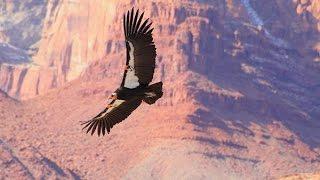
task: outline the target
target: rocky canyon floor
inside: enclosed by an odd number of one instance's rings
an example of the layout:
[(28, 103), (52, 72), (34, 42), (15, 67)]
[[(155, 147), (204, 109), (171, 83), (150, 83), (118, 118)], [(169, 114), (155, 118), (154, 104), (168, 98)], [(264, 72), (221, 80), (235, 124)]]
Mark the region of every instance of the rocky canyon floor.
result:
[[(313, 173), (319, 171), (319, 148), (313, 149), (291, 130), (280, 121), (261, 122), (261, 120), (245, 113), (241, 114), (237, 113), (237, 118), (231, 113), (217, 109), (210, 110), (187, 96), (183, 101), (173, 105), (169, 103), (171, 98), (184, 98), (177, 95), (166, 95), (158, 104), (151, 106), (144, 104), (125, 121), (112, 129), (111, 133), (104, 137), (91, 136), (82, 131), (79, 121), (86, 120), (94, 115), (106, 105), (106, 96), (117, 86), (116, 82), (105, 79), (99, 82), (85, 82), (75, 81), (57, 90), (52, 91), (47, 95), (30, 100), (21, 102), (12, 99), (2, 94), (0, 102), (1, 109), (0, 140), (1, 154), (0, 170), (2, 179), (38, 179), (42, 178), (79, 179), (191, 179), (271, 179), (297, 173)], [(187, 87), (182, 82), (180, 91)], [(221, 98), (228, 94), (220, 94)], [(308, 127), (317, 129), (318, 127)]]

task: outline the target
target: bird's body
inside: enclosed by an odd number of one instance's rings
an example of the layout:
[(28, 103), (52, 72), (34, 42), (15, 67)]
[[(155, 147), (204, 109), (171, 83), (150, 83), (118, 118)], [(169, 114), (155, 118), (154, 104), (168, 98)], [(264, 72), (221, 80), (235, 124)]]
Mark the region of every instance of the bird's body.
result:
[(153, 87), (154, 85), (158, 85), (159, 86), (163, 84), (160, 82), (150, 86), (139, 86), (136, 88), (132, 89), (124, 87), (121, 87), (116, 90), (117, 98), (117, 99), (124, 100), (129, 100), (133, 98), (140, 97), (143, 99), (144, 98), (152, 96), (153, 91), (154, 91)]
[(139, 87), (132, 89), (124, 87), (121, 87), (116, 90), (117, 98), (118, 99), (125, 100), (129, 100), (136, 97), (140, 97), (143, 98), (145, 93), (147, 89), (146, 87), (140, 87), (139, 85)]
[(150, 29), (152, 23), (148, 22), (149, 18), (142, 23), (144, 12), (140, 15), (138, 9), (135, 13), (134, 9), (133, 9), (123, 16), (123, 24), (127, 53), (126, 66), (121, 85), (111, 96), (112, 101), (105, 109), (92, 119), (83, 123), (84, 127), (83, 129), (87, 128), (87, 133), (91, 131), (93, 135), (96, 129), (99, 137), (101, 133), (105, 135), (106, 129), (108, 134), (111, 128), (116, 124), (122, 121), (128, 117), (143, 101), (150, 105), (155, 103), (163, 95), (162, 88), (162, 81), (151, 85), (148, 84), (152, 81), (155, 67), (156, 50), (152, 35), (153, 29)]

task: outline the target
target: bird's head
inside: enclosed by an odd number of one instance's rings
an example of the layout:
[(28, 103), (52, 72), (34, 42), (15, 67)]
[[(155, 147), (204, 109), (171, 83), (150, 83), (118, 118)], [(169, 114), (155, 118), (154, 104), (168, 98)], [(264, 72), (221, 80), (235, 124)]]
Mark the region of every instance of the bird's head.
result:
[(114, 100), (116, 100), (118, 96), (116, 92), (115, 92), (113, 93), (112, 93), (110, 97), (109, 98), (109, 99)]

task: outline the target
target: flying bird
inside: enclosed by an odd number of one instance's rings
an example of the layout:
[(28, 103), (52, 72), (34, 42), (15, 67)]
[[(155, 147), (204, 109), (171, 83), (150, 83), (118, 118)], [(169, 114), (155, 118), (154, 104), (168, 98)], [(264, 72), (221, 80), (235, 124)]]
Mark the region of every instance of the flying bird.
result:
[(84, 125), (83, 129), (86, 129), (86, 133), (91, 133), (92, 136), (97, 129), (98, 136), (103, 135), (110, 132), (110, 129), (116, 124), (126, 119), (143, 101), (150, 105), (155, 103), (163, 95), (162, 88), (162, 82), (154, 83), (156, 84), (149, 85), (153, 78), (156, 61), (156, 48), (152, 36), (153, 28), (151, 28), (152, 23), (147, 19), (143, 21), (144, 12), (140, 15), (139, 10), (135, 11), (133, 7), (132, 10), (123, 15), (123, 25), (126, 48), (126, 65), (120, 87), (108, 98), (112, 100), (106, 108), (96, 116), (90, 120), (82, 123)]

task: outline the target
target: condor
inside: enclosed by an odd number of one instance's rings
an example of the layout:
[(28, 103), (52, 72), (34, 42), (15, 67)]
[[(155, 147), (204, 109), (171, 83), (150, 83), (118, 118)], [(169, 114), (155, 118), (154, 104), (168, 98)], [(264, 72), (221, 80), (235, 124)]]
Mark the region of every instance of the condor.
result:
[(103, 137), (106, 132), (109, 133), (111, 128), (116, 124), (126, 119), (143, 101), (151, 105), (155, 103), (163, 95), (162, 88), (162, 81), (151, 85), (148, 84), (152, 81), (155, 67), (156, 49), (152, 35), (153, 28), (151, 28), (152, 23), (148, 19), (143, 21), (144, 12), (140, 15), (138, 10), (135, 12), (133, 8), (132, 10), (123, 15), (123, 24), (127, 56), (126, 61), (126, 65), (121, 85), (110, 97), (112, 100), (105, 109), (92, 119), (82, 123), (88, 134), (90, 131), (92, 136), (96, 130), (99, 137), (102, 133)]

